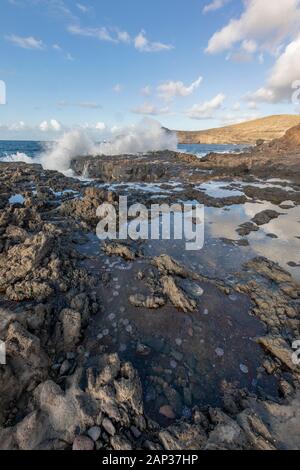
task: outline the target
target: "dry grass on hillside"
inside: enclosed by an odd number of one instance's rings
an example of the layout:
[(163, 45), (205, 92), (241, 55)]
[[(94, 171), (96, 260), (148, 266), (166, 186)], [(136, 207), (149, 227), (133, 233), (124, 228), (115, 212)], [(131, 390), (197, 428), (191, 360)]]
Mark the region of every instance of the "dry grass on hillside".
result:
[(266, 141), (270, 141), (274, 139), (282, 137), (288, 129), (299, 124), (300, 124), (300, 115), (276, 115), (229, 126), (201, 131), (177, 131), (180, 143), (189, 143), (193, 144), (197, 143), (208, 144), (255, 144), (258, 139), (262, 139)]

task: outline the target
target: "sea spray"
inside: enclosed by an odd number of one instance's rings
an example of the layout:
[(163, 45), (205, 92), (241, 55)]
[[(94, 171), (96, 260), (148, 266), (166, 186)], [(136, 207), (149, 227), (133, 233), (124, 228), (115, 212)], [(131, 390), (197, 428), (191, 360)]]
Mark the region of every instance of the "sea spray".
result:
[(173, 150), (177, 150), (177, 137), (175, 133), (163, 129), (158, 121), (146, 118), (134, 126), (128, 127), (120, 131), (120, 135), (116, 137), (110, 142), (102, 143), (97, 146), (97, 150), (99, 154), (111, 155), (144, 153), (144, 152), (164, 150), (168, 149)]
[(17, 153), (7, 154), (1, 157), (0, 161), (11, 163), (15, 162), (19, 162), (30, 163), (28, 164), (34, 163), (34, 162), (33, 158), (29, 156), (25, 153), (21, 152), (15, 152)]
[(95, 155), (96, 151), (96, 146), (86, 132), (79, 130), (73, 130), (66, 133), (57, 141), (49, 145), (47, 150), (40, 155), (39, 161), (45, 169), (54, 170), (63, 172), (67, 171), (70, 167), (71, 160), (76, 157), (83, 157), (89, 155)]
[(162, 128), (160, 123), (151, 119), (145, 119), (136, 125), (121, 129), (119, 135), (113, 137), (110, 142), (95, 143), (85, 130), (75, 130), (65, 133), (60, 140), (50, 145), (48, 149), (41, 155), (39, 160), (45, 169), (57, 170), (63, 172), (68, 171), (72, 159), (86, 156), (107, 155), (134, 154), (168, 149), (173, 150), (177, 150), (177, 135)]

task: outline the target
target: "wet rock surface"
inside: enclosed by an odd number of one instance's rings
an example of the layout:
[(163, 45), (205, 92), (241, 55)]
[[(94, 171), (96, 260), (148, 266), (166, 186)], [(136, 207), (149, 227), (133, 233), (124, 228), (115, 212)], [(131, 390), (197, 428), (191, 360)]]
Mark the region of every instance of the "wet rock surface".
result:
[[(81, 175), (95, 177), (97, 181), (81, 181), (23, 163), (1, 163), (0, 213), (0, 338), (6, 345), (6, 364), (0, 365), (0, 449), (120, 450), (143, 449), (154, 450), (299, 449), (299, 389), (300, 367), (295, 361), (293, 344), (300, 336), (300, 289), (297, 277), (299, 259), (289, 254), (284, 263), (280, 256), (282, 238), (286, 249), (297, 247), (300, 215), (298, 211), (300, 197), (298, 129), (272, 144), (262, 144), (242, 155), (210, 155), (202, 160), (189, 155), (166, 152), (137, 157), (133, 166), (131, 156), (88, 158), (73, 161), (73, 168)], [(105, 201), (117, 207), (118, 195), (128, 194), (129, 201), (146, 203), (197, 201), (206, 205), (206, 240), (203, 250), (187, 253), (183, 241), (100, 241), (95, 234), (98, 206)], [(289, 177), (291, 181), (278, 180), (278, 174)], [(231, 220), (232, 227), (222, 221)]]

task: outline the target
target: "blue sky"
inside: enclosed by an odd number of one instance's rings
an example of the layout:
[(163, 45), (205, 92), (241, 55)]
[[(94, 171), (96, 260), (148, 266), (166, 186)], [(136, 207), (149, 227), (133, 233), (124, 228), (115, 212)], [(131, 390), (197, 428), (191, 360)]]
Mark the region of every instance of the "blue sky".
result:
[(291, 101), (292, 83), (300, 77), (300, 41), (299, 37), (300, 15), (299, 0), (276, 0), (269, 2), (258, 0), (143, 0), (78, 0), (2, 0), (0, 7), (0, 80), (6, 81), (7, 103), (0, 106), (0, 138), (55, 138), (64, 131), (80, 126), (90, 132), (103, 135), (112, 129), (136, 123), (144, 116), (153, 117), (169, 128), (188, 129), (200, 129), (218, 126), (271, 114), (294, 113), (300, 110)]

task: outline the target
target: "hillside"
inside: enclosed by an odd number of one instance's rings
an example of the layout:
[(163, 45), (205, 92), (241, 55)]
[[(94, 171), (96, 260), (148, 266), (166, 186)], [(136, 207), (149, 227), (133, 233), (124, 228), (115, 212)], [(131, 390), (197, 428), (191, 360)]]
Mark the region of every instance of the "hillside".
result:
[(179, 142), (185, 144), (196, 144), (200, 143), (205, 144), (255, 144), (257, 140), (261, 139), (268, 141), (282, 137), (288, 129), (299, 124), (300, 124), (300, 115), (274, 115), (263, 118), (223, 127), (200, 131), (177, 131)]

